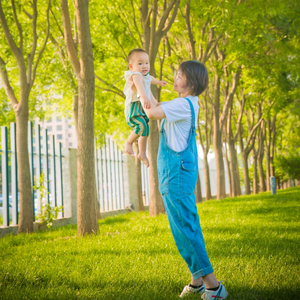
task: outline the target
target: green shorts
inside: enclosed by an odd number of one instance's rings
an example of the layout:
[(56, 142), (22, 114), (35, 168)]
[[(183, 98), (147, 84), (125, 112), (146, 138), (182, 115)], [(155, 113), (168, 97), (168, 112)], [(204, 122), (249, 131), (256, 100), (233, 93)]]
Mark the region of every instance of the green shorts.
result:
[(138, 102), (132, 102), (129, 115), (126, 118), (127, 123), (134, 131), (137, 135), (142, 136), (149, 136), (149, 124), (148, 126), (149, 119), (145, 113), (143, 109), (140, 101), (136, 101)]

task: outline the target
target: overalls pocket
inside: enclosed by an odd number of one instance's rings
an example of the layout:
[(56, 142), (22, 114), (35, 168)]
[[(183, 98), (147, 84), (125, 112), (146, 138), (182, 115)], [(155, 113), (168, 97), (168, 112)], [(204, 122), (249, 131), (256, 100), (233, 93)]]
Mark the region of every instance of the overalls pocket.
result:
[(182, 189), (182, 193), (190, 195), (194, 193), (197, 180), (197, 171), (196, 164), (193, 162), (186, 162), (182, 161), (181, 167), (182, 177), (181, 175)]
[(169, 192), (169, 172), (162, 172), (158, 174), (159, 178), (159, 190), (162, 196), (166, 196)]

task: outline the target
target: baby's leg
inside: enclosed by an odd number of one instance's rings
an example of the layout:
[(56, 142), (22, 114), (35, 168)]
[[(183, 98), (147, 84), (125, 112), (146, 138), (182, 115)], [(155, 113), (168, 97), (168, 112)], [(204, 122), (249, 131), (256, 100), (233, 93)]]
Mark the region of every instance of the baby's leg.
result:
[(142, 136), (138, 138), (139, 151), (138, 158), (147, 166), (145, 167), (149, 167), (149, 163), (148, 159), (146, 155), (147, 138), (147, 136)]
[(133, 142), (138, 138), (139, 138), (139, 134), (138, 136), (134, 131), (132, 131), (125, 144), (125, 153), (129, 154), (130, 155), (134, 155), (134, 152), (132, 146)]

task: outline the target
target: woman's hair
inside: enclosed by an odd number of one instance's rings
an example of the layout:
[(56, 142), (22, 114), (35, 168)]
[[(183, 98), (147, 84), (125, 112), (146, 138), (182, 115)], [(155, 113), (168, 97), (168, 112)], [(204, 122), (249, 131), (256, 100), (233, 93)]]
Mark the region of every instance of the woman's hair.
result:
[(207, 88), (208, 84), (208, 72), (204, 64), (201, 63), (197, 61), (191, 61), (186, 61), (181, 64), (179, 68), (181, 72), (186, 78), (186, 86), (191, 89), (193, 95), (197, 96), (199, 95)]

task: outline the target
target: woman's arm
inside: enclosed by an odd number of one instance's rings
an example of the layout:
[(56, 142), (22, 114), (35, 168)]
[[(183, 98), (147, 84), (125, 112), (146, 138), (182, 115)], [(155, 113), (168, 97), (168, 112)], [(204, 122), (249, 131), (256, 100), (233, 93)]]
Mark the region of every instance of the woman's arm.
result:
[(149, 109), (144, 109), (144, 110), (147, 115), (149, 119), (153, 120), (162, 119), (166, 118), (166, 116), (161, 106), (155, 106), (152, 102), (151, 104), (151, 108)]

